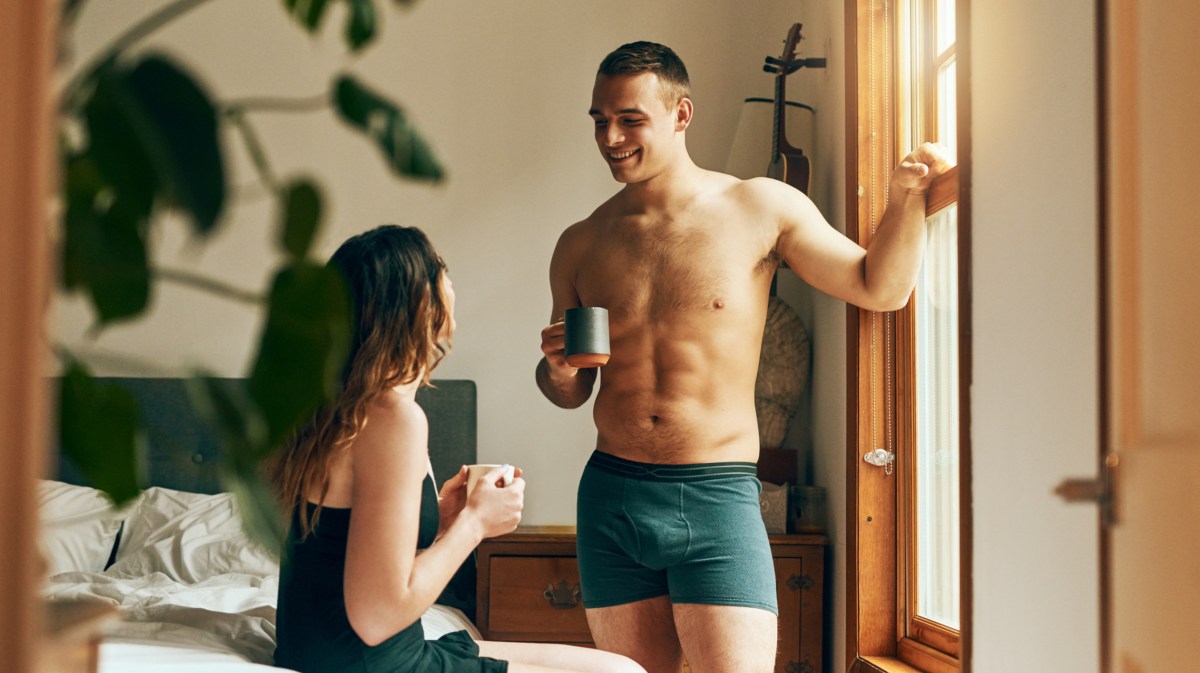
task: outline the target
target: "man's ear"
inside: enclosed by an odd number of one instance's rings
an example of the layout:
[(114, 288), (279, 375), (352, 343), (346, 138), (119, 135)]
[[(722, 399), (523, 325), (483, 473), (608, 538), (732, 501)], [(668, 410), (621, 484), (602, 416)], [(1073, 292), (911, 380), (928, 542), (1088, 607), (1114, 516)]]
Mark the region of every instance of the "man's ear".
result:
[(675, 115), (675, 128), (676, 132), (683, 132), (690, 124), (693, 113), (693, 104), (690, 98), (684, 97), (679, 100), (676, 106)]

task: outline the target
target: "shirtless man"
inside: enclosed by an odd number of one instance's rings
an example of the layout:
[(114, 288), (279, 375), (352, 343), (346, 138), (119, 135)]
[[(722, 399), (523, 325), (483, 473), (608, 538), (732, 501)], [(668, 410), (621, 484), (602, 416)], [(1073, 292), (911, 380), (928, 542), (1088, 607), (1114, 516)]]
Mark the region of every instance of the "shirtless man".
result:
[(598, 647), (632, 657), (650, 673), (679, 672), (684, 656), (695, 673), (764, 672), (773, 670), (777, 636), (777, 605), (772, 558), (759, 507), (755, 468), (759, 445), (753, 394), (772, 276), (782, 259), (813, 287), (869, 310), (888, 311), (903, 307), (913, 289), (924, 246), (925, 193), (932, 179), (949, 167), (939, 147), (923, 146), (905, 158), (892, 176), (890, 203), (868, 252), (833, 229), (803, 193), (768, 177), (745, 180), (699, 168), (690, 158), (684, 138), (694, 110), (685, 66), (669, 48), (641, 41), (623, 46), (604, 59), (596, 78), (590, 113), (599, 151), (623, 189), (561, 235), (551, 260), (552, 324), (542, 330), (542, 352), (535, 378), (546, 397), (561, 408), (577, 408), (591, 396), (599, 371), (571, 367), (564, 358), (564, 311), (575, 306), (602, 306), (609, 310), (611, 350), (594, 406), (598, 442), (581, 479), (578, 497), (578, 554), (587, 619)]

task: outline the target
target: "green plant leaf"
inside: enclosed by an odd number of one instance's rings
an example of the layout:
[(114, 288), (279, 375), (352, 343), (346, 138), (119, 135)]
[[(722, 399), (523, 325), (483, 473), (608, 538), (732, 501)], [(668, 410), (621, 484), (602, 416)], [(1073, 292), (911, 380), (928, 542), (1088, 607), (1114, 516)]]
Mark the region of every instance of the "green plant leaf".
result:
[(66, 217), (66, 234), (63, 248), (64, 264), (72, 266), (75, 279), (82, 278), (97, 316), (97, 328), (118, 321), (132, 319), (143, 313), (149, 305), (151, 289), (150, 274), (144, 239), (137, 229), (137, 219), (122, 215), (121, 207), (115, 206), (102, 214), (69, 207)]
[(97, 328), (119, 320), (127, 320), (142, 314), (149, 304), (151, 289), (150, 267), (146, 242), (150, 218), (156, 200), (165, 192), (161, 159), (155, 160), (162, 138), (131, 82), (130, 71), (108, 61), (91, 73), (89, 93), (81, 111), (87, 130), (87, 145), (82, 152), (66, 159), (64, 168), (67, 210), (65, 216), (62, 274), (65, 288), (86, 290), (97, 315)]
[(116, 321), (131, 319), (143, 313), (149, 304), (151, 289), (150, 269), (145, 240), (146, 221), (141, 203), (130, 207), (125, 199), (103, 184), (94, 162), (85, 154), (68, 159), (65, 169), (66, 179), (67, 207), (64, 219), (64, 238), (62, 248), (62, 278), (65, 289), (86, 289), (97, 317), (97, 328)]
[(286, 530), (284, 518), (270, 486), (257, 470), (243, 468), (235, 470), (225, 468), (222, 472), (222, 480), (225, 490), (232, 493), (239, 507), (243, 528), (252, 541), (260, 545), (264, 551), (278, 557), (286, 535)]
[(245, 388), (232, 381), (220, 379), (203, 372), (196, 372), (187, 380), (187, 389), (193, 408), (216, 431), (221, 447), (221, 478), (224, 489), (233, 493), (241, 511), (244, 531), (267, 551), (277, 554), (284, 532), (282, 516), (268, 486), (262, 481), (260, 465), (271, 453), (267, 435), (267, 424)]
[(365, 133), (383, 152), (391, 169), (402, 176), (437, 181), (443, 178), (443, 171), (429, 146), (408, 121), (405, 115), (397, 106), (348, 75), (343, 75), (335, 79), (333, 92), (334, 104), (341, 118), (351, 126)]
[(251, 396), (262, 411), (268, 425), (270, 446), (275, 446), (285, 438), (319, 406), (333, 395), (339, 385), (351, 335), (348, 290), (340, 273), (333, 268), (301, 260), (294, 260), (279, 271), (272, 285), (268, 315), (250, 377), (249, 386)]
[(287, 184), (283, 189), (282, 200), (284, 208), (280, 231), (280, 242), (283, 250), (296, 259), (302, 259), (307, 255), (320, 225), (322, 214), (322, 197), (316, 184), (306, 179), (298, 179)]
[(374, 0), (347, 0), (349, 7), (349, 14), (347, 18), (345, 39), (348, 46), (352, 52), (358, 52), (373, 40), (376, 35), (377, 25)]
[(267, 424), (257, 406), (243, 387), (229, 380), (215, 377), (204, 372), (195, 372), (187, 381), (188, 397), (197, 413), (216, 432), (224, 458), (222, 463), (255, 465), (257, 458), (267, 452)]
[(315, 33), (324, 17), (327, 6), (327, 0), (284, 0), (284, 5), (290, 15), (296, 20), (310, 33)]
[(93, 76), (94, 87), (83, 108), (88, 136), (87, 154), (104, 182), (115, 192), (116, 198), (128, 204), (143, 218), (149, 218), (156, 197), (162, 187), (146, 144), (154, 138), (140, 129), (147, 123), (136, 97), (130, 89), (127, 71), (120, 70), (110, 62), (97, 69)]
[(139, 493), (140, 472), (146, 441), (138, 423), (138, 412), (135, 399), (128, 391), (113, 385), (98, 384), (82, 364), (74, 360), (69, 360), (59, 387), (59, 439), (64, 454), (93, 486), (105, 492), (117, 506), (131, 500)]
[(81, 8), (85, 0), (65, 0), (62, 2), (61, 17), (64, 23), (70, 23)]
[(193, 76), (163, 56), (153, 55), (140, 60), (127, 74), (129, 89), (140, 112), (142, 144), (151, 158), (165, 187), (165, 193), (174, 204), (191, 215), (194, 232), (205, 236), (214, 230), (226, 204), (225, 164), (219, 134), (217, 112), (209, 96)]
[(63, 203), (68, 207), (63, 219), (64, 233), (64, 241), (61, 251), (60, 275), (64, 289), (73, 290), (86, 287), (90, 260), (87, 254), (88, 249), (78, 237), (73, 238), (69, 227), (72, 216), (80, 217), (79, 212), (85, 210), (90, 213), (106, 187), (93, 160), (86, 155), (77, 154), (62, 156), (63, 192)]

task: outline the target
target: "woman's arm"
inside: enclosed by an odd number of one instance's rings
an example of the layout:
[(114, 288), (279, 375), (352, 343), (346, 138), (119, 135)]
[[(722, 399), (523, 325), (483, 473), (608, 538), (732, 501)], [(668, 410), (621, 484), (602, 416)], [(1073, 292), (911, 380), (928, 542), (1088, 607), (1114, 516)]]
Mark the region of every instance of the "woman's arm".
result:
[(353, 480), (352, 515), (348, 540), (343, 594), (351, 627), (367, 645), (376, 645), (414, 623), (432, 605), (460, 565), (483, 538), (511, 531), (519, 520), (524, 484), (520, 479), (504, 489), (482, 484), (475, 489), (462, 512), (432, 547), (416, 555), (423, 482), (426, 477), (428, 426), (424, 413), (411, 397), (388, 391), (372, 404), (367, 423), (352, 446)]

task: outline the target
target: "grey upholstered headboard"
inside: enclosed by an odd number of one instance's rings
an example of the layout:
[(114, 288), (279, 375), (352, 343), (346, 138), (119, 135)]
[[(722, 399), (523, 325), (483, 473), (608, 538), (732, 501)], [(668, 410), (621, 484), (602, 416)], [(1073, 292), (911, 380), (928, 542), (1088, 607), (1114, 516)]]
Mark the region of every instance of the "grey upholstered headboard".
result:
[[(98, 382), (119, 385), (131, 391), (137, 400), (148, 443), (145, 487), (156, 486), (201, 493), (218, 493), (221, 489), (218, 465), (219, 449), (214, 433), (192, 411), (188, 401), (184, 380), (175, 378), (101, 378)], [(433, 380), (434, 387), (419, 390), (416, 398), (429, 418), (429, 449), (435, 476), (439, 485), (457, 471), (460, 465), (475, 463), (477, 443), (476, 384), (471, 380)], [(473, 554), (464, 562), (437, 602), (462, 610), (467, 615), (475, 615), (476, 566)], [(78, 484), (85, 484), (78, 471), (60, 456), (58, 480)]]
[[(142, 420), (148, 436), (148, 448), (144, 473), (147, 481), (142, 487), (161, 486), (178, 490), (206, 493), (222, 491), (217, 463), (219, 452), (215, 435), (194, 413), (189, 405), (184, 380), (175, 378), (100, 378), (98, 382), (118, 385), (131, 391), (137, 399)], [(433, 380), (435, 387), (420, 389), (416, 398), (429, 418), (429, 447), (435, 475), (439, 484), (457, 471), (460, 465), (475, 463), (477, 443), (476, 384), (471, 380)], [(66, 461), (60, 460), (58, 479), (72, 483), (84, 483), (80, 474)]]

